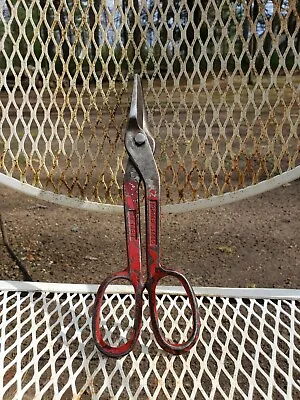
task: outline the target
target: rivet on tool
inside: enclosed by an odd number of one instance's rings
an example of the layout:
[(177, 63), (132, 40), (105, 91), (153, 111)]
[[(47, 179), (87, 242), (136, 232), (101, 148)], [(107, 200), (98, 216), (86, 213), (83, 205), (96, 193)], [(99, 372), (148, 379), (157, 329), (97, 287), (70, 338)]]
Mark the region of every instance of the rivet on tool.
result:
[[(107, 277), (99, 287), (95, 300), (92, 322), (92, 329), (96, 347), (106, 356), (117, 358), (123, 357), (131, 351), (138, 340), (143, 321), (143, 293), (146, 288), (148, 292), (150, 317), (152, 330), (158, 345), (164, 350), (176, 355), (182, 354), (189, 351), (198, 341), (200, 329), (200, 318), (196, 296), (191, 286), (184, 275), (172, 269), (168, 269), (160, 265), (160, 181), (159, 173), (153, 153), (155, 145), (154, 139), (147, 130), (147, 120), (141, 84), (139, 76), (135, 74), (130, 114), (130, 122), (125, 134), (125, 143), (127, 143), (128, 160), (124, 176), (123, 185), (124, 214), (125, 222), (127, 257), (127, 265), (124, 270)], [(183, 341), (178, 343), (168, 339), (160, 327), (159, 315), (156, 288), (161, 279), (170, 276), (177, 279), (186, 292), (192, 314), (193, 326), (189, 331), (190, 322), (186, 330), (190, 332), (187, 338), (183, 337)], [(129, 281), (135, 290), (134, 323), (130, 336), (126, 338), (126, 342), (120, 341), (113, 345), (105, 340), (104, 332), (101, 328), (105, 326), (109, 327), (101, 310), (105, 305), (105, 295), (107, 287), (113, 282), (121, 279)], [(144, 280), (143, 275), (143, 265), (140, 216), (142, 199), (145, 206), (145, 240), (146, 244), (145, 261), (147, 274)], [(144, 196), (139, 199), (140, 185), (144, 190)], [(132, 125), (137, 129), (132, 131)], [(148, 146), (148, 151), (143, 145)], [(112, 328), (110, 333), (115, 333)], [(107, 334), (109, 339), (111, 334)]]
[(145, 134), (144, 134), (141, 132), (139, 132), (134, 138), (134, 140), (136, 144), (136, 145), (140, 146), (144, 144), (146, 140)]

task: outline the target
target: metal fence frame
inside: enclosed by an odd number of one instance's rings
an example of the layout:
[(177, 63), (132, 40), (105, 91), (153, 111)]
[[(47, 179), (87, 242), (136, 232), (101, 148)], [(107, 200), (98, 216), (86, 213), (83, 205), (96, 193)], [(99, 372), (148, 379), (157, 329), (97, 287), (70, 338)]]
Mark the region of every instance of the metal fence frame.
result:
[[(300, 391), (300, 290), (283, 289), (195, 288), (201, 317), (200, 342), (187, 354), (175, 357), (159, 349), (155, 343), (145, 302), (142, 334), (133, 352), (119, 360), (109, 359), (96, 350), (91, 337), (91, 309), (97, 285), (89, 285), (0, 281), (0, 329), (1, 335), (0, 358), (0, 399), (28, 400), (50, 398), (54, 400), (65, 399), (93, 400), (110, 398), (119, 399), (208, 399), (217, 398), (230, 400), (243, 399), (298, 398)], [(182, 287), (158, 287), (158, 306), (163, 309), (164, 320), (168, 319), (166, 328), (162, 325), (162, 329), (178, 329), (178, 318), (185, 315), (184, 311), (188, 304)], [(104, 306), (108, 307), (110, 319), (114, 318), (114, 326), (120, 326), (122, 317), (129, 315), (129, 311), (133, 304), (132, 287), (117, 285), (109, 287)], [(179, 331), (183, 340), (186, 334), (184, 329)]]
[(0, 4), (0, 128), (0, 182), (31, 195), (60, 204), (106, 212), (121, 212), (122, 188), (125, 154), (122, 136), (126, 122), (132, 75), (137, 72), (142, 76), (151, 130), (156, 139), (156, 158), (161, 174), (163, 208), (164, 212), (178, 212), (224, 204), (254, 195), (299, 178), (300, 172), (299, 60), (300, 30), (299, 3), (293, 0), (268, 3), (256, 0), (236, 2), (229, 0), (216, 0), (173, 2), (157, 0), (143, 0), (91, 2), (46, 0), (42, 2), (22, 0), (3, 0)]

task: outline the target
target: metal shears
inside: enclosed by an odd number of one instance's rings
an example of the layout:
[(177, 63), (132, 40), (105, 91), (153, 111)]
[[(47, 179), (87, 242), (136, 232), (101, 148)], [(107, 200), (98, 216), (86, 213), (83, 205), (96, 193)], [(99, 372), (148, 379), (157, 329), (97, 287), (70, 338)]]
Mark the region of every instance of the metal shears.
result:
[[(177, 355), (187, 351), (197, 342), (199, 336), (200, 320), (196, 298), (193, 290), (185, 276), (171, 269), (166, 269), (160, 265), (160, 178), (154, 156), (155, 141), (149, 133), (141, 83), (139, 76), (135, 74), (127, 129), (125, 135), (125, 146), (129, 157), (123, 181), (124, 211), (128, 263), (127, 268), (105, 279), (99, 288), (96, 297), (92, 321), (93, 334), (96, 346), (105, 355), (117, 358), (124, 356), (130, 352), (138, 339), (142, 324), (143, 290), (147, 289), (149, 296), (149, 306), (152, 328), (157, 343), (165, 350), (173, 354)], [(156, 288), (159, 281), (165, 276), (174, 276), (184, 287), (190, 303), (193, 321), (192, 331), (187, 341), (180, 343), (173, 343), (165, 338), (159, 326), (158, 312), (156, 301)], [(104, 339), (101, 333), (101, 309), (106, 289), (112, 282), (119, 279), (124, 279), (130, 282), (134, 289), (135, 307), (134, 324), (131, 335), (127, 342), (121, 344), (117, 347), (110, 346)], [(139, 187), (142, 180), (145, 191), (146, 256), (147, 272), (146, 282), (143, 282), (140, 225), (140, 210)]]

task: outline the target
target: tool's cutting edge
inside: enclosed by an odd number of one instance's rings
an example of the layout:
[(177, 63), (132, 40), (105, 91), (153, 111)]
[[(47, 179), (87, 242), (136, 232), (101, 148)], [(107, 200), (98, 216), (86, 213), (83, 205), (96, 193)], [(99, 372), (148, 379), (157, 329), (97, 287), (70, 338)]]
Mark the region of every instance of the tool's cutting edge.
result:
[(129, 115), (128, 128), (138, 128), (143, 131), (144, 119), (144, 111), (145, 109), (142, 88), (141, 83), (139, 75), (135, 74), (134, 77), (132, 94)]

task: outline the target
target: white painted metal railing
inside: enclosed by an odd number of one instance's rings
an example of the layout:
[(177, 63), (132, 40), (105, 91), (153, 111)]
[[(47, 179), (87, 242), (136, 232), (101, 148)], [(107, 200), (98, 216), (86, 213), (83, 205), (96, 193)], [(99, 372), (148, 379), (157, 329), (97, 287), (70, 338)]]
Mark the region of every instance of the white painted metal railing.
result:
[[(114, 1), (0, 0), (0, 183), (47, 201), (83, 209), (110, 212), (123, 212), (121, 194), (125, 155), (122, 133), (126, 122), (133, 73), (138, 72), (142, 77), (150, 124), (157, 143), (156, 157), (162, 177), (164, 212), (178, 212), (224, 204), (264, 192), (300, 177), (299, 136), (300, 119), (299, 74), (300, 23), (298, 2), (207, 0), (187, 1), (133, 0)], [(0, 400), (61, 399), (129, 399), (300, 399), (300, 290), (196, 288), (201, 319), (201, 330), (198, 345), (188, 354), (176, 357), (166, 354), (156, 346), (150, 326), (146, 301), (144, 307), (143, 331), (135, 351), (120, 360), (105, 359), (95, 348), (91, 333), (91, 312), (96, 286), (13, 282), (0, 282)], [(190, 323), (185, 313), (188, 307), (184, 293), (177, 287), (162, 287), (157, 295), (160, 309), (164, 316), (162, 329), (174, 329), (183, 338), (184, 333), (179, 322)], [(129, 286), (111, 287), (105, 303), (110, 322), (117, 327), (125, 319), (131, 327), (133, 298)]]
[[(97, 286), (82, 285), (12, 282), (0, 282), (0, 398), (4, 400), (11, 399), (80, 399), (84, 400), (107, 399), (264, 399), (297, 399), (300, 395), (300, 290), (259, 289), (195, 288), (202, 322), (198, 345), (187, 354), (180, 356), (173, 356), (164, 352), (157, 347), (151, 329), (146, 300), (144, 304), (144, 317), (141, 337), (133, 352), (119, 360), (105, 358), (95, 348), (91, 332), (91, 310)], [(158, 291), (158, 304), (164, 318), (162, 328), (166, 331), (177, 330), (183, 340), (185, 324), (191, 323), (184, 313), (189, 304), (183, 292), (179, 287), (160, 287)], [(133, 325), (130, 309), (134, 306), (131, 286), (112, 286), (108, 292), (105, 305), (112, 326)], [(180, 317), (184, 318), (183, 324), (178, 323)]]
[(226, 0), (182, 1), (150, 0), (91, 1), (41, 0), (1, 0), (0, 8), (0, 181), (32, 195), (52, 201), (99, 211), (120, 211), (122, 200), (122, 182), (126, 157), (123, 141), (133, 74), (139, 72), (143, 83), (151, 133), (155, 136), (157, 147), (156, 155), (162, 182), (162, 198), (166, 212), (178, 212), (225, 203), (254, 194), (299, 177), (300, 116), (299, 77), (300, 27), (299, 6), (297, 1)]

